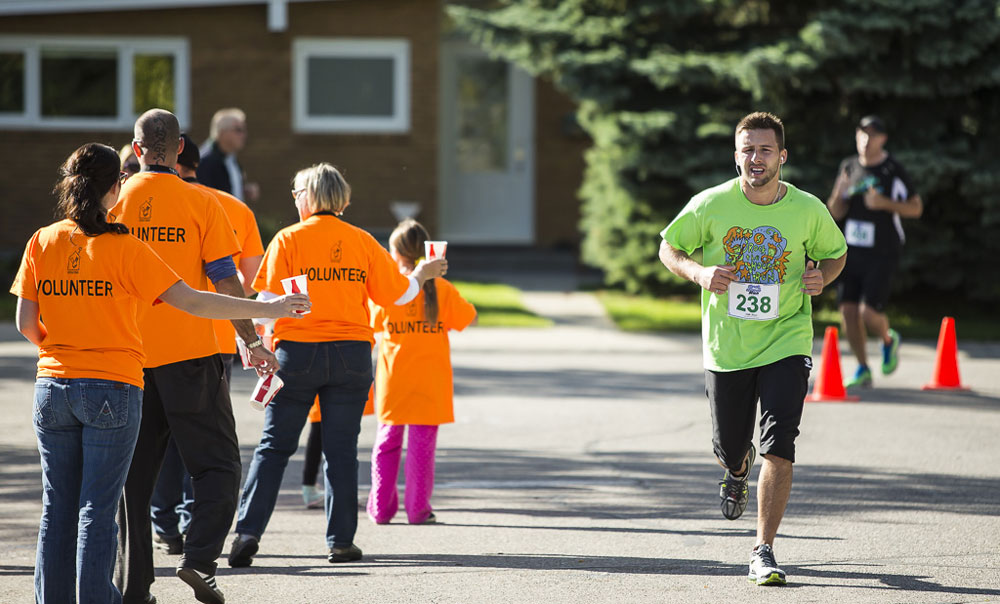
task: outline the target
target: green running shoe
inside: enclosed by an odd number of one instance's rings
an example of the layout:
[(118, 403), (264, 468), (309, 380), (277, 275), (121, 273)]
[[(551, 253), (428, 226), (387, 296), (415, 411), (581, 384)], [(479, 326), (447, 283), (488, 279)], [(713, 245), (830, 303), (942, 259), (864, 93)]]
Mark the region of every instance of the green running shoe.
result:
[(753, 550), (749, 567), (748, 580), (759, 585), (786, 585), (786, 576), (784, 571), (777, 567), (772, 547), (766, 543), (756, 546)]
[(864, 387), (872, 387), (872, 375), (871, 371), (867, 366), (859, 365), (853, 377), (844, 384), (845, 388)]
[(891, 339), (891, 343), (887, 345), (884, 342), (882, 346), (883, 360), (881, 370), (884, 375), (888, 375), (892, 373), (897, 369), (899, 360), (898, 351), (901, 339), (899, 332), (889, 328), (888, 333)]

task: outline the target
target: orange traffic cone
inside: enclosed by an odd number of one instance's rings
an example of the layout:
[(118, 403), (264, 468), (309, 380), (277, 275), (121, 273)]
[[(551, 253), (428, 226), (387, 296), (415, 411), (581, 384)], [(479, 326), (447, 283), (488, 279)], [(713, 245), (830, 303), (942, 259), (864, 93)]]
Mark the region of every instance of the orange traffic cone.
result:
[(969, 388), (961, 385), (957, 357), (957, 341), (953, 317), (943, 317), (937, 347), (937, 353), (934, 373), (931, 382), (923, 386), (922, 390), (968, 390)]
[(838, 331), (836, 327), (830, 325), (825, 331), (823, 350), (821, 358), (820, 371), (815, 383), (813, 392), (805, 398), (807, 402), (837, 401), (844, 402), (857, 402), (860, 397), (847, 395), (843, 382), (840, 364), (840, 355), (838, 345)]

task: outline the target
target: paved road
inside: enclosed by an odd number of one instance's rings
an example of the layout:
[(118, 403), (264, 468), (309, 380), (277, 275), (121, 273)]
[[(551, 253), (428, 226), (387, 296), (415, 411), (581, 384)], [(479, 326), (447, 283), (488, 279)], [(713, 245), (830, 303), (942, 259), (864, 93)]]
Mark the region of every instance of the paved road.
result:
[[(792, 499), (775, 550), (792, 583), (786, 589), (758, 588), (743, 580), (754, 533), (755, 500), (738, 522), (725, 521), (718, 510), (717, 483), (720, 471), (712, 459), (698, 338), (619, 333), (610, 327), (588, 295), (532, 293), (528, 304), (558, 320), (552, 329), (473, 329), (453, 337), (458, 422), (441, 430), (435, 507), (441, 526), (410, 526), (400, 521), (381, 527), (362, 519), (357, 540), (367, 556), (363, 563), (332, 566), (325, 561), (322, 512), (302, 510), (299, 489), (301, 452), (291, 460), (277, 508), (252, 569), (220, 569), (219, 582), (231, 603), (403, 602), (472, 603), (685, 602), (1000, 602), (1000, 387), (1000, 345), (963, 345), (959, 329), (963, 380), (975, 390), (964, 394), (921, 392), (933, 366), (933, 343), (904, 342), (901, 370), (855, 404), (808, 404), (803, 423)], [(0, 332), (0, 602), (29, 602), (39, 507), (38, 461), (30, 426), (31, 350), (4, 327)], [(253, 381), (243, 374), (234, 385), (239, 433), (246, 463), (258, 439), (262, 416), (245, 402)], [(158, 578), (152, 590), (162, 604), (193, 601), (188, 590), (171, 572), (176, 559), (157, 553)], [(368, 417), (363, 424), (361, 476), (365, 486), (375, 423)]]

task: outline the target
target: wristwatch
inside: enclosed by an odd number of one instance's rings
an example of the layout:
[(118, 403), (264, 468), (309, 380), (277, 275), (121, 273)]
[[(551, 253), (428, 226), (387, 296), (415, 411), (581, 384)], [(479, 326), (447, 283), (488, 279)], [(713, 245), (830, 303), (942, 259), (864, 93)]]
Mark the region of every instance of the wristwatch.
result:
[(262, 346), (263, 344), (262, 340), (259, 338), (254, 341), (254, 342), (246, 344), (246, 348), (248, 349), (252, 349), (257, 348)]

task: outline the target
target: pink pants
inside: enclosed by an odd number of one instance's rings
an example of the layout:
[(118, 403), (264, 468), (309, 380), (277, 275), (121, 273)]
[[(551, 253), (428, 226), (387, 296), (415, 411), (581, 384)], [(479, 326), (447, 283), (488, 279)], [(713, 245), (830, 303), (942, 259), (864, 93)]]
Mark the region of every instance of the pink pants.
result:
[(430, 501), (434, 484), (434, 477), (437, 425), (397, 425), (379, 424), (371, 460), (372, 484), (366, 510), (376, 524), (387, 524), (395, 515), (399, 507), (397, 484), (405, 428), (409, 427), (409, 434), (405, 467), (405, 487), (404, 504), (410, 524), (424, 523), (432, 512)]

